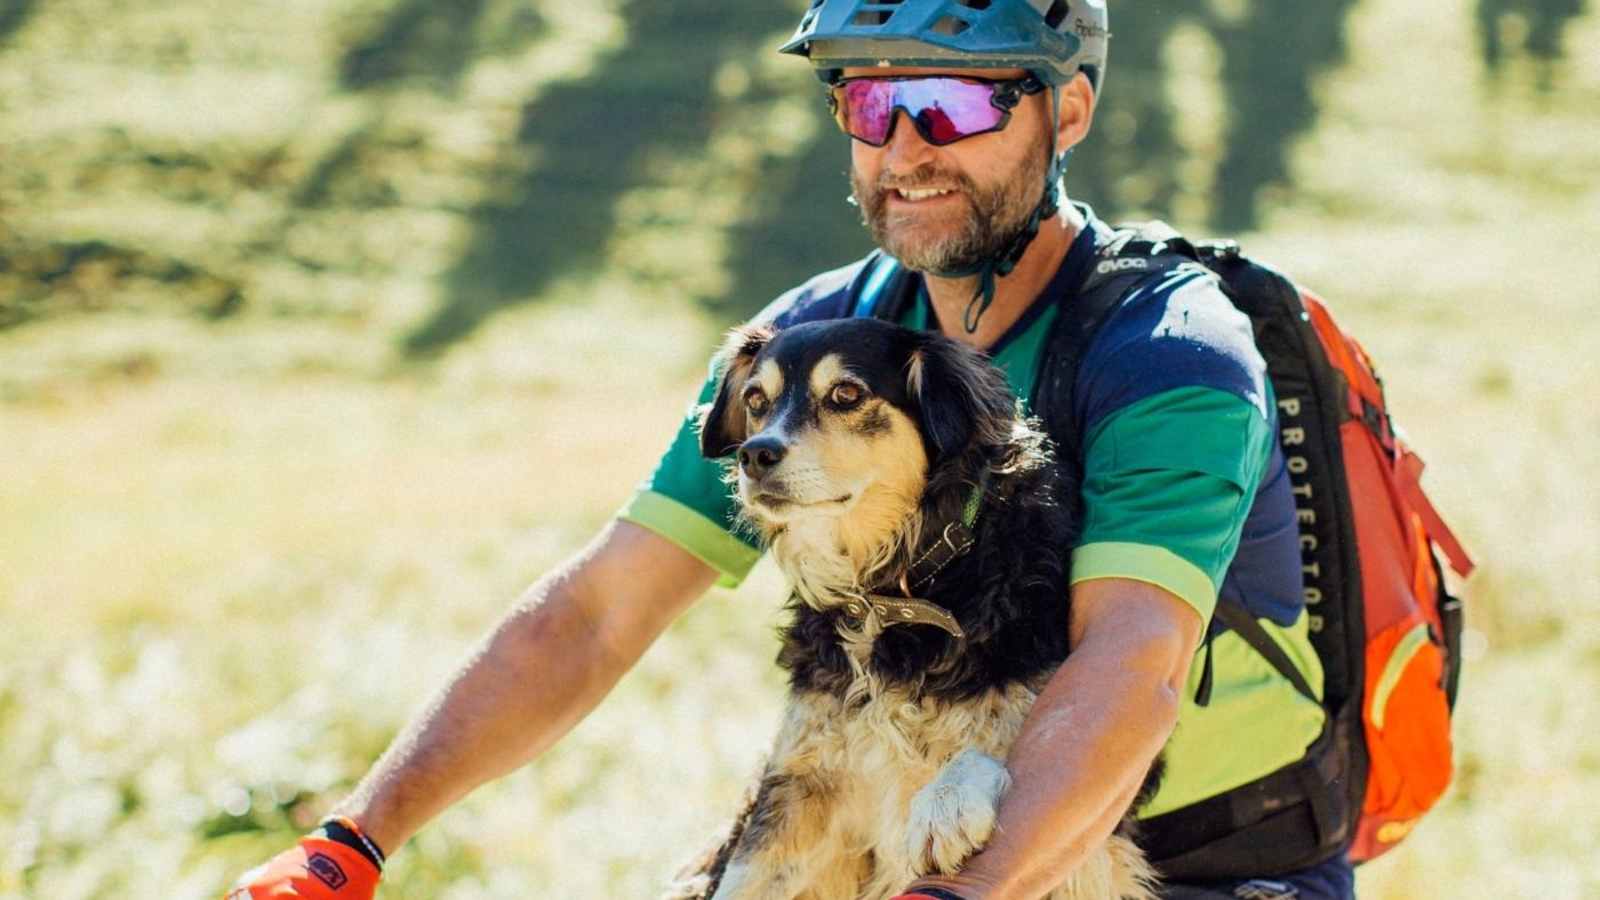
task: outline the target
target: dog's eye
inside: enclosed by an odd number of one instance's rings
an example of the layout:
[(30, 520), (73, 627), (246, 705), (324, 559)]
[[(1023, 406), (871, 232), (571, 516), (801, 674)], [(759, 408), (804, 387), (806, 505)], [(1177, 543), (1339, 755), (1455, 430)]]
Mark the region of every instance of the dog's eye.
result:
[(765, 415), (771, 405), (765, 393), (757, 389), (751, 389), (744, 397), (745, 404), (749, 413), (754, 416), (760, 416)]
[(849, 382), (841, 382), (833, 387), (829, 395), (829, 403), (837, 409), (846, 410), (859, 405), (865, 397), (865, 391), (860, 385)]

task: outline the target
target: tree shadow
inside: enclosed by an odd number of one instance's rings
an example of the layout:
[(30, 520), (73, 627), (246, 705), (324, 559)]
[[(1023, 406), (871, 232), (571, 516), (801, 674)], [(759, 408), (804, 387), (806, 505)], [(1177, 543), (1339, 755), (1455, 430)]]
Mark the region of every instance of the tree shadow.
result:
[(1175, 113), (1167, 93), (1163, 49), (1174, 27), (1180, 22), (1180, 11), (1161, 2), (1120, 5), (1113, 13), (1113, 37), (1110, 61), (1091, 136), (1075, 151), (1067, 173), (1068, 195), (1092, 203), (1100, 215), (1114, 219), (1133, 213), (1168, 216), (1179, 191), (1178, 167), (1184, 156), (1174, 130)]
[(1551, 90), (1554, 85), (1553, 63), (1564, 57), (1564, 37), (1567, 24), (1584, 14), (1587, 0), (1477, 0), (1476, 17), (1482, 57), (1491, 74), (1498, 74), (1512, 49), (1506, 46), (1502, 26), (1509, 21), (1520, 19), (1525, 29), (1522, 47), (1538, 64), (1538, 86), (1543, 90)]
[(800, 155), (769, 162), (758, 182), (772, 197), (763, 207), (764, 214), (732, 232), (729, 259), (732, 288), (727, 296), (710, 299), (706, 305), (722, 318), (747, 317), (786, 290), (827, 269), (843, 265), (866, 254), (873, 247), (857, 209), (848, 202), (849, 139), (838, 130), (827, 110), (819, 84), (812, 109), (815, 139)]
[(0, 46), (4, 45), (8, 38), (22, 26), (32, 14), (37, 5), (36, 0), (0, 0)]
[(476, 52), (475, 25), (484, 12), (487, 0), (404, 0), (394, 6), (382, 21), (345, 51), (338, 68), (340, 86), (347, 90), (365, 90), (402, 80), (423, 79), (452, 88), (472, 61)]
[(471, 215), (474, 231), (467, 250), (444, 279), (444, 300), (432, 316), (404, 339), (404, 349), (413, 356), (434, 353), (471, 333), (494, 311), (534, 300), (557, 276), (596, 265), (616, 224), (615, 206), (622, 193), (651, 180), (642, 163), (651, 155), (700, 154), (716, 125), (712, 78), (729, 53), (746, 49), (753, 36), (770, 34), (792, 23), (798, 13), (785, 4), (729, 3), (725, 0), (631, 0), (620, 13), (629, 26), (627, 42), (601, 59), (588, 79), (549, 86), (523, 110), (517, 138), (506, 151), (506, 169), (517, 169), (515, 161), (531, 155), (539, 161)]
[[(626, 44), (601, 59), (591, 77), (549, 86), (525, 107), (517, 136), (504, 152), (501, 170), (514, 173), (503, 190), (472, 212), (473, 231), (466, 250), (443, 280), (443, 299), (435, 312), (403, 341), (407, 353), (426, 356), (469, 334), (495, 311), (535, 299), (557, 276), (597, 265), (617, 224), (615, 207), (622, 194), (651, 180), (643, 161), (662, 155), (700, 153), (718, 122), (712, 83), (718, 67), (733, 55), (746, 54), (753, 36), (775, 33), (794, 22), (790, 4), (729, 4), (724, 0), (688, 0), (671, 4), (631, 0), (621, 10), (629, 29)], [(1182, 190), (1182, 165), (1189, 152), (1179, 143), (1164, 50), (1174, 28), (1188, 20), (1211, 30), (1226, 53), (1221, 66), (1231, 121), (1212, 210), (1213, 224), (1231, 230), (1254, 227), (1259, 189), (1286, 178), (1289, 146), (1316, 118), (1312, 79), (1344, 55), (1342, 24), (1354, 0), (1334, 0), (1313, 10), (1282, 0), (1259, 0), (1241, 22), (1215, 22), (1207, 8), (1154, 1), (1119, 8), (1109, 88), (1093, 137), (1073, 161), (1068, 183), (1072, 197), (1088, 199), (1108, 218), (1136, 212), (1169, 217)], [(773, 199), (761, 202), (756, 216), (730, 234), (728, 296), (702, 299), (717, 315), (746, 314), (819, 270), (849, 261), (870, 247), (856, 211), (845, 204), (848, 141), (835, 131), (819, 100), (810, 106), (821, 127), (805, 153), (769, 160), (757, 183)]]
[(1295, 139), (1315, 123), (1318, 109), (1312, 91), (1314, 78), (1345, 58), (1344, 19), (1354, 6), (1354, 0), (1328, 0), (1308, 5), (1301, 0), (1256, 0), (1250, 16), (1235, 26), (1218, 25), (1214, 32), (1223, 51), (1222, 75), (1231, 116), (1211, 207), (1212, 225), (1226, 231), (1246, 230), (1258, 225), (1258, 199), (1261, 188), (1284, 182), (1289, 173), (1287, 156)]

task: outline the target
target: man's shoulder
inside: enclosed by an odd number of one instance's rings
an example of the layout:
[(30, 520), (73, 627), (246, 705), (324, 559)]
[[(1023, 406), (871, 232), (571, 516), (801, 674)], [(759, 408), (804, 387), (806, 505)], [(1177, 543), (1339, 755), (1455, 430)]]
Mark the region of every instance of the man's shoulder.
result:
[(863, 276), (866, 266), (874, 258), (870, 255), (844, 266), (818, 274), (782, 294), (753, 318), (752, 323), (767, 323), (781, 329), (806, 322), (846, 317), (850, 315), (856, 282)]
[(1111, 311), (1085, 351), (1079, 398), (1086, 428), (1117, 409), (1162, 392), (1180, 388), (1209, 388), (1235, 395), (1266, 414), (1266, 366), (1255, 344), (1251, 320), (1228, 299), (1216, 274), (1198, 263), (1184, 263), (1166, 271), (1156, 272), (1134, 284)]

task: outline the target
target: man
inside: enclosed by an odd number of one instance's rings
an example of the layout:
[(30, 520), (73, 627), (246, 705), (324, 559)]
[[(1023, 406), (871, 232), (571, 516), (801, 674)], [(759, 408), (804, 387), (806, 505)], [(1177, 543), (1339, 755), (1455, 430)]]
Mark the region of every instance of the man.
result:
[[(1083, 354), (1074, 397), (1083, 451), (1083, 538), (1073, 552), (1071, 655), (1040, 696), (1007, 763), (1013, 780), (991, 842), (956, 875), (907, 885), (907, 896), (977, 900), (1032, 900), (1063, 879), (1125, 814), (1153, 757), (1166, 746), (1168, 773), (1160, 791), (1137, 812), (1150, 821), (1259, 778), (1299, 758), (1320, 732), (1323, 713), (1229, 633), (1206, 635), (1219, 593), (1232, 594), (1276, 634), (1309, 679), (1320, 686), (1321, 672), (1306, 636), (1292, 500), (1276, 440), (1271, 394), (1245, 318), (1232, 308), (1209, 273), (1194, 266), (1135, 285)], [(852, 137), (852, 186), (865, 223), (885, 253), (920, 275), (920, 291), (901, 323), (942, 332), (988, 352), (1026, 398), (1059, 303), (1069, 302), (1110, 234), (1087, 207), (1062, 203), (1059, 186), (1071, 151), (1088, 134), (1105, 71), (1108, 34), (1103, 0), (814, 0), (786, 52), (809, 57), (825, 82), (840, 125)], [(318, 832), (241, 880), (234, 896), (370, 897), (383, 858), (450, 803), (539, 755), (593, 708), (654, 639), (720, 575), (737, 581), (752, 567), (758, 552), (730, 530), (731, 499), (715, 465), (700, 458), (692, 416), (641, 491), (583, 552), (533, 586)], [(1340, 857), (1309, 870), (1262, 880), (1248, 872), (1206, 885), (1169, 885), (1168, 897), (1352, 897), (1350, 866)], [(816, 278), (776, 301), (761, 317), (778, 326), (851, 314), (864, 262)], [(1209, 704), (1193, 700), (1205, 680)]]

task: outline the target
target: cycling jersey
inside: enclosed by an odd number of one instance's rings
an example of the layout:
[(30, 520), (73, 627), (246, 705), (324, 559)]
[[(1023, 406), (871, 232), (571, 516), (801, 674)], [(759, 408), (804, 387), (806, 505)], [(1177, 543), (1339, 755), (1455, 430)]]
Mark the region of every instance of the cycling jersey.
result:
[[(1197, 265), (1149, 278), (1129, 291), (1085, 349), (1073, 400), (1084, 456), (1082, 533), (1072, 553), (1072, 583), (1115, 576), (1154, 584), (1181, 598), (1208, 623), (1220, 593), (1234, 597), (1264, 622), (1319, 692), (1321, 667), (1308, 639), (1292, 495), (1276, 435), (1276, 412), (1247, 317), (1235, 310), (1210, 272)], [(1158, 792), (1137, 813), (1143, 817), (1167, 812), (1244, 784), (1302, 757), (1321, 729), (1324, 714), (1236, 635), (1216, 629), (1210, 641), (1214, 679), (1210, 703), (1202, 708), (1193, 701), (1204, 666), (1194, 664), (1178, 724), (1165, 752), (1166, 775)], [(718, 570), (731, 585), (744, 577), (760, 556), (752, 535), (734, 529), (734, 503), (720, 463), (700, 457), (696, 408), (712, 399), (713, 371), (658, 466), (619, 515), (660, 534)], [(1056, 275), (1020, 319), (987, 350), (1025, 405), (1031, 405), (1036, 373), (1060, 302), (1069, 302), (1111, 231), (1083, 206), (1086, 222)], [(865, 261), (818, 276), (776, 300), (755, 320), (785, 326), (852, 315), (850, 287)], [(932, 328), (935, 319), (924, 292), (900, 319), (909, 328)]]

